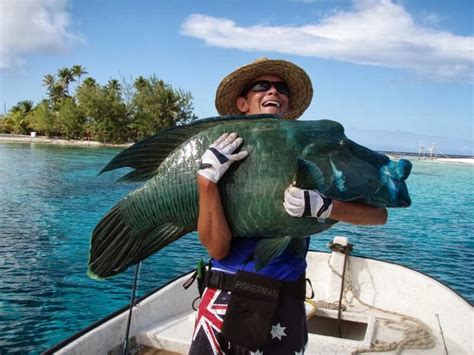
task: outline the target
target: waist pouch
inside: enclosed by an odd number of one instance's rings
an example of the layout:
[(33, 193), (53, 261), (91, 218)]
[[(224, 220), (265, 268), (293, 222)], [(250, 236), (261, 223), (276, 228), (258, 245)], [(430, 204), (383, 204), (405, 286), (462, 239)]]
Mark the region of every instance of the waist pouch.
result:
[(277, 307), (282, 281), (252, 273), (242, 271), (238, 271), (235, 276), (227, 309), (224, 319), (222, 331), (224, 336), (227, 341), (253, 349), (262, 345), (266, 342), (271, 330), (273, 317)]

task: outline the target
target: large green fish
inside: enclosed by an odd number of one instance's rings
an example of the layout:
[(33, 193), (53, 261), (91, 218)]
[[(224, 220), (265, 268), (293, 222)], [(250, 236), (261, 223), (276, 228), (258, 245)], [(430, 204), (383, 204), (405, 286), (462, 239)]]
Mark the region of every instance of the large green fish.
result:
[(233, 237), (265, 237), (257, 246), (254, 257), (259, 268), (279, 254), (295, 239), (322, 232), (335, 224), (334, 220), (319, 220), (315, 218), (295, 218), (287, 214), (283, 206), (284, 191), (294, 181), (299, 188), (317, 189), (328, 197), (346, 201), (356, 201), (376, 206), (395, 207), (406, 207), (410, 205), (410, 198), (404, 181), (410, 173), (411, 163), (405, 160), (394, 162), (387, 157), (357, 144), (346, 137), (343, 128), (339, 123), (327, 120), (313, 121), (287, 121), (271, 115), (217, 117), (198, 121), (189, 125), (175, 127), (161, 132), (134, 145), (120, 153), (101, 171), (103, 172), (128, 166), (134, 170), (119, 180), (126, 181), (146, 181), (145, 185), (124, 197), (97, 225), (92, 236), (88, 274), (94, 278), (103, 278), (118, 274), (189, 232), (196, 230), (198, 213), (198, 199), (196, 176), (202, 154), (222, 133), (235, 132), (244, 140), (241, 148), (249, 152), (248, 157), (232, 165), (219, 183), (223, 205)]

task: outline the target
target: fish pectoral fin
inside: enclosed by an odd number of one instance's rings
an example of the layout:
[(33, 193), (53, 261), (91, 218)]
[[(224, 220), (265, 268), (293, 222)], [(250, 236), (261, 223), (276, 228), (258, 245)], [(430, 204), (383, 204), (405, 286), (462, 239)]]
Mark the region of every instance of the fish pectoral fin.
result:
[(293, 238), (290, 243), (287, 249), (290, 253), (294, 254), (297, 258), (304, 259), (306, 255), (306, 250), (307, 246), (306, 237), (302, 238)]
[(277, 257), (282, 254), (289, 244), (291, 240), (290, 236), (286, 236), (282, 238), (269, 238), (261, 240), (256, 246), (254, 251), (255, 267), (256, 271), (267, 265), (271, 260)]
[(295, 186), (304, 189), (320, 189), (324, 184), (324, 177), (322, 172), (317, 165), (313, 162), (300, 157), (298, 157), (297, 162), (295, 181)]
[(122, 214), (118, 205), (117, 205), (100, 221), (93, 232), (91, 240), (87, 275), (94, 279), (102, 279), (110, 277), (125, 271), (129, 267), (143, 260), (177, 239), (187, 232), (184, 228), (171, 223), (167, 223), (161, 224), (146, 232), (138, 233), (134, 233), (132, 229), (126, 222)]

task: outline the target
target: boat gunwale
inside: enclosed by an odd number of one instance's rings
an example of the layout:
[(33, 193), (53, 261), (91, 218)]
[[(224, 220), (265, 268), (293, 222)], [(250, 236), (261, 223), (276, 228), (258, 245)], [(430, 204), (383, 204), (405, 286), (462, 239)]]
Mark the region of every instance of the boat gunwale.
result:
[[(128, 304), (115, 311), (96, 321), (85, 328), (73, 334), (59, 343), (41, 353), (43, 355), (48, 355), (60, 350), (77, 339), (86, 334), (90, 331), (94, 329), (130, 309), (130, 305)], [(193, 268), (186, 272), (184, 272), (176, 277), (170, 280), (166, 283), (154, 289), (148, 293), (136, 299), (136, 304), (140, 303), (152, 296), (162, 289), (166, 287), (183, 277), (196, 270)]]

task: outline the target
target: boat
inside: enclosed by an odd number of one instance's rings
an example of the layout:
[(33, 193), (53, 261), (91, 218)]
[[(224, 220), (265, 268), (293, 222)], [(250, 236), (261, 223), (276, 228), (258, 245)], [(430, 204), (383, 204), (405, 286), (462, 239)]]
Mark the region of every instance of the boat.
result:
[[(380, 352), (411, 354), (473, 354), (473, 306), (448, 286), (416, 270), (394, 263), (350, 255), (351, 245), (346, 237), (335, 237), (330, 252), (310, 251), (307, 257), (308, 267), (306, 277), (310, 279), (315, 298), (306, 300), (306, 308), (308, 321), (309, 339), (305, 354), (350, 354)], [(190, 345), (197, 312), (192, 307), (198, 297), (197, 287), (183, 288), (192, 275), (192, 271), (173, 280), (135, 302), (129, 324), (129, 308), (125, 307), (79, 332), (48, 350), (43, 354), (121, 354), (128, 324), (127, 354), (187, 354)], [(308, 297), (311, 292), (308, 285)]]

